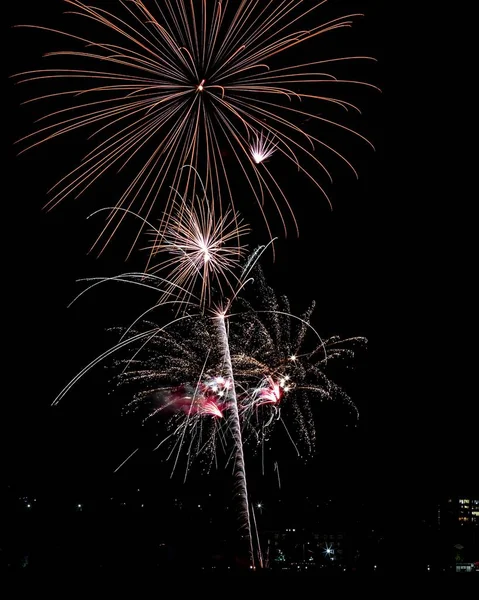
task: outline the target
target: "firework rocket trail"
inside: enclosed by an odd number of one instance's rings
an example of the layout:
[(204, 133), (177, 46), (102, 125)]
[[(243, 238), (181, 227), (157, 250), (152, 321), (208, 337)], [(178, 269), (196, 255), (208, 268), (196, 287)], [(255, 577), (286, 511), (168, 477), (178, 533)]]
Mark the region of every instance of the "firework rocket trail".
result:
[(242, 435), (233, 371), (231, 360), (228, 337), (224, 314), (218, 314), (216, 320), (216, 324), (220, 341), (222, 346), (226, 372), (231, 384), (228, 395), (229, 401), (228, 410), (229, 416), (228, 420), (234, 442), (234, 473), (236, 492), (239, 504), (241, 508), (239, 515), (241, 519), (240, 524), (240, 529), (244, 532), (249, 546), (250, 558), (253, 568), (254, 566), (254, 554), (252, 537), (246, 476)]
[(253, 517), (253, 521), (255, 530), (257, 544), (258, 550), (258, 560), (260, 568), (263, 569), (264, 567), (263, 557), (261, 547), (258, 529), (257, 525), (255, 512), (253, 503), (251, 503), (251, 512)]

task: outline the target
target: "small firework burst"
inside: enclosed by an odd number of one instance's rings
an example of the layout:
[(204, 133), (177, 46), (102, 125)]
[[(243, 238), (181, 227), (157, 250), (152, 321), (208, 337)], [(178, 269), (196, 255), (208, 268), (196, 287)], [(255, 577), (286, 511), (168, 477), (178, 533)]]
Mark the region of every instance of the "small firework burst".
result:
[[(226, 292), (231, 293), (238, 284), (236, 273), (247, 248), (242, 243), (242, 239), (250, 230), (237, 213), (230, 209), (217, 217), (213, 200), (197, 196), (189, 202), (183, 198), (175, 203), (174, 210), (163, 231), (157, 230), (153, 231), (154, 241), (150, 247), (153, 263), (149, 272), (165, 274), (166, 289), (162, 301), (172, 294), (189, 301), (196, 291), (203, 308), (211, 303), (211, 289), (215, 286), (219, 289), (222, 295)], [(160, 263), (156, 261), (157, 257), (164, 258)]]
[(260, 164), (272, 156), (276, 149), (276, 144), (274, 144), (272, 140), (268, 134), (264, 135), (262, 132), (261, 134), (255, 136), (255, 140), (250, 146), (250, 152), (253, 159), (256, 164)]

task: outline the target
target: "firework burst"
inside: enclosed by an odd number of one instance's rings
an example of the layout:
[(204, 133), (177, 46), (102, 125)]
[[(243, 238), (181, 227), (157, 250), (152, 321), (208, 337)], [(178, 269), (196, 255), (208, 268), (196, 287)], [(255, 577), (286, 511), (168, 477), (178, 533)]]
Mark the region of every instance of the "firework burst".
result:
[(144, 346), (142, 333), (155, 328), (152, 322), (141, 322), (136, 329), (121, 330), (122, 339), (133, 339), (133, 353), (129, 352), (127, 358), (119, 358), (113, 362), (118, 373), (115, 379), (118, 386), (132, 394), (132, 399), (125, 409), (127, 413), (133, 412), (142, 415), (143, 422), (158, 419), (163, 420), (169, 432), (160, 445), (170, 441), (168, 457), (174, 457), (174, 471), (182, 451), (187, 447), (185, 477), (195, 457), (201, 459), (207, 470), (217, 461), (217, 447), (227, 448), (228, 422), (225, 415), (230, 401), (228, 397), (232, 384), (225, 371), (224, 359), (211, 318), (203, 315), (180, 322), (172, 332), (166, 330), (160, 331)]
[[(107, 210), (117, 211), (138, 218), (148, 227), (152, 241), (146, 248), (150, 253), (145, 278), (151, 277), (155, 285), (160, 284), (162, 291), (157, 305), (171, 301), (177, 303), (179, 312), (192, 302), (197, 303), (202, 311), (211, 305), (212, 300), (211, 293), (213, 287), (217, 287), (222, 298), (226, 292), (233, 296), (241, 283), (235, 272), (240, 270), (240, 264), (246, 252), (246, 245), (242, 245), (242, 238), (250, 231), (239, 215), (231, 208), (218, 216), (214, 201), (207, 198), (203, 182), (195, 169), (188, 165), (188, 170), (193, 171), (204, 193), (189, 199), (177, 193), (173, 208), (163, 229), (163, 233), (140, 215), (130, 210), (117, 207), (109, 207), (95, 211), (90, 217)], [(131, 279), (132, 274), (128, 273), (124, 276)], [(160, 272), (163, 276), (157, 277)]]
[[(24, 150), (79, 129), (87, 131), (94, 146), (81, 162), (52, 188), (48, 207), (53, 207), (68, 196), (79, 196), (108, 170), (129, 171), (129, 181), (116, 206), (139, 213), (148, 221), (154, 211), (167, 222), (174, 207), (175, 189), (193, 199), (196, 184), (190, 173), (177, 168), (187, 164), (206, 168), (205, 186), (217, 190), (219, 201), (233, 207), (229, 160), (236, 163), (261, 211), (271, 236), (265, 201), (267, 197), (277, 208), (286, 232), (285, 212), (294, 215), (282, 188), (265, 159), (275, 153), (309, 178), (325, 196), (322, 178), (332, 179), (323, 159), (328, 154), (337, 156), (356, 173), (348, 159), (306, 129), (305, 124), (318, 123), (323, 128), (342, 130), (367, 140), (345, 125), (323, 115), (326, 108), (359, 109), (341, 97), (345, 84), (372, 85), (341, 78), (324, 70), (339, 64), (369, 57), (357, 56), (321, 59), (315, 56), (316, 46), (308, 46), (309, 61), (297, 64), (291, 50), (327, 33), (351, 26), (355, 13), (322, 22), (315, 21), (325, 0), (307, 5), (296, 0), (190, 2), (183, 0), (158, 2), (120, 1), (105, 9), (74, 0), (65, 0), (79, 24), (85, 24), (84, 35), (37, 27), (66, 37), (75, 48), (46, 53), (47, 58), (61, 61), (60, 66), (16, 74), (18, 83), (35, 82), (42, 86), (40, 95), (27, 101), (46, 101), (50, 111), (39, 119), (40, 128), (21, 140)], [(126, 213), (112, 210), (98, 239), (105, 245), (112, 238)], [(49, 92), (43, 86), (61, 82), (67, 87)], [(291, 62), (281, 63), (276, 59), (289, 57)], [(328, 95), (333, 87), (339, 94)], [(170, 190), (160, 195), (162, 188)]]
[[(273, 289), (267, 285), (260, 267), (254, 261), (246, 266), (244, 272), (247, 277), (254, 275), (254, 301), (246, 299), (244, 292), (228, 310), (211, 309), (206, 312), (187, 312), (163, 326), (139, 318), (129, 327), (121, 330), (120, 341), (89, 364), (63, 389), (53, 404), (57, 403), (91, 368), (128, 348), (128, 357), (116, 359), (114, 364), (121, 370), (116, 380), (121, 387), (127, 386), (132, 392), (132, 401), (127, 408), (146, 412), (145, 419), (174, 414), (175, 418), (171, 439), (178, 454), (184, 449), (185, 435), (189, 431), (188, 463), (197, 456), (208, 456), (209, 466), (217, 462), (217, 447), (227, 448), (226, 438), (231, 434), (231, 412), (237, 406), (242, 442), (263, 447), (278, 422), (283, 425), (299, 456), (315, 450), (315, 421), (312, 408), (316, 401), (338, 401), (347, 406), (354, 418), (358, 418), (358, 409), (343, 389), (328, 374), (334, 364), (353, 360), (357, 350), (366, 345), (364, 337), (341, 338), (336, 336), (323, 340), (311, 324), (314, 303), (300, 316), (292, 315), (287, 297), (277, 297)], [(163, 279), (138, 273), (99, 281), (120, 281), (162, 292)], [(207, 421), (215, 426), (206, 431), (203, 424)], [(159, 308), (156, 302), (147, 313)]]
[(346, 363), (354, 359), (356, 351), (365, 346), (367, 339), (360, 337), (343, 339), (338, 336), (323, 340), (310, 323), (315, 306), (315, 302), (300, 316), (292, 315), (288, 297), (277, 297), (273, 289), (267, 285), (260, 267), (256, 266), (254, 271), (255, 285), (255, 301), (239, 298), (234, 311), (238, 313), (231, 321), (230, 342), (233, 368), (238, 385), (245, 391), (245, 400), (243, 404), (244, 422), (248, 428), (246, 439), (260, 446), (264, 457), (264, 444), (270, 437), (273, 429), (278, 423), (282, 424), (299, 456), (314, 453), (316, 440), (315, 421), (312, 408), (316, 402), (335, 401), (347, 407), (355, 421), (359, 415), (357, 407), (348, 395), (329, 375), (334, 363)]
[(250, 147), (250, 152), (252, 157), (254, 161), (258, 165), (266, 160), (272, 156), (276, 148), (276, 146), (271, 140), (268, 135), (265, 136), (261, 133), (258, 137), (257, 135), (254, 143)]
[[(218, 218), (215, 214), (214, 202), (198, 196), (189, 203), (183, 198), (174, 203), (174, 211), (165, 227), (163, 237), (158, 229), (153, 230), (154, 242), (149, 248), (155, 264), (149, 270), (154, 273), (167, 273), (166, 281), (170, 282), (161, 301), (182, 288), (186, 298), (190, 299), (199, 279), (201, 283), (199, 294), (200, 305), (204, 307), (211, 304), (211, 288), (216, 285), (223, 296), (225, 289), (232, 295), (239, 282), (234, 272), (239, 268), (241, 260), (245, 253), (245, 247), (241, 245), (241, 238), (250, 230), (233, 210), (229, 209)], [(164, 260), (158, 263), (156, 259), (160, 255)]]
[[(261, 269), (257, 265), (253, 273), (255, 302), (238, 297), (231, 312), (221, 319), (222, 312), (217, 311), (184, 319), (168, 332), (149, 322), (142, 323), (141, 328), (122, 330), (122, 344), (132, 339), (134, 352), (114, 364), (122, 370), (117, 380), (119, 385), (132, 390), (133, 398), (128, 410), (147, 410), (147, 419), (173, 414), (169, 439), (177, 454), (186, 448), (188, 468), (196, 457), (200, 457), (208, 468), (218, 464), (217, 450), (221, 449), (231, 461), (227, 440), (232, 434), (231, 412), (237, 406), (241, 440), (234, 446), (245, 445), (260, 450), (264, 460), (265, 444), (278, 426), (285, 431), (298, 455), (303, 457), (315, 451), (315, 403), (334, 401), (346, 407), (355, 422), (358, 417), (358, 410), (354, 402), (329, 374), (335, 364), (349, 364), (367, 341), (363, 337), (342, 339), (338, 335), (323, 341), (311, 324), (314, 303), (300, 316), (292, 315), (287, 297), (277, 297), (273, 289), (266, 284)], [(145, 345), (144, 333), (157, 332)], [(217, 330), (221, 323), (223, 328), (220, 337)]]

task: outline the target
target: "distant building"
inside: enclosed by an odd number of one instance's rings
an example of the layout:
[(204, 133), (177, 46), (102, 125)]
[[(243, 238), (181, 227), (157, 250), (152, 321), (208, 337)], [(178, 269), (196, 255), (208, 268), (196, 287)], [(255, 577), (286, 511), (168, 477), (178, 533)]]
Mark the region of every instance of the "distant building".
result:
[(475, 525), (479, 525), (479, 499), (465, 498), (458, 498), (458, 519), (459, 523), (470, 523)]
[(262, 537), (267, 539), (265, 546), (270, 568), (295, 569), (314, 569), (323, 566), (343, 566), (348, 559), (349, 539), (344, 533), (326, 533), (298, 528), (286, 528), (282, 530), (266, 531), (262, 532)]
[(474, 563), (456, 563), (456, 572), (460, 573), (467, 572), (475, 572), (476, 568)]
[(479, 526), (479, 499), (463, 496), (457, 497), (448, 497), (443, 506), (439, 508), (438, 515), (438, 524), (441, 525), (441, 521), (447, 520), (448, 524), (468, 525)]

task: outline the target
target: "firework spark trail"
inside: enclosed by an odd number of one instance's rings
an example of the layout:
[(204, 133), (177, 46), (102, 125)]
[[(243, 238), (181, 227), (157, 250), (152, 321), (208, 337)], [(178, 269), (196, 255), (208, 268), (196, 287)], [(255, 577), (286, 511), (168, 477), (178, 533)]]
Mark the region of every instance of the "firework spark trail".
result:
[(129, 459), (133, 457), (139, 449), (140, 448), (136, 448), (118, 467), (113, 471), (115, 473), (121, 469), (126, 463)]
[(224, 314), (218, 314), (215, 320), (220, 341), (222, 345), (225, 362), (225, 371), (232, 384), (230, 387), (228, 395), (229, 402), (228, 409), (229, 416), (228, 421), (234, 442), (234, 475), (235, 479), (236, 493), (241, 508), (239, 515), (241, 519), (240, 524), (240, 529), (244, 532), (249, 548), (251, 564), (254, 568), (254, 554), (250, 518), (247, 485), (245, 467), (242, 433), (232, 365), (231, 360), (228, 337)]
[(280, 490), (281, 488), (281, 483), (279, 470), (279, 466), (277, 461), (275, 461), (274, 464), (274, 470), (276, 471), (278, 479), (278, 486)]
[[(304, 123), (319, 123), (320, 127), (345, 131), (370, 143), (356, 131), (326, 116), (320, 107), (360, 110), (342, 97), (328, 95), (327, 89), (341, 90), (345, 85), (375, 86), (367, 83), (338, 77), (322, 70), (340, 63), (374, 59), (364, 56), (316, 59), (300, 64), (278, 63), (276, 59), (292, 48), (332, 31), (350, 27), (358, 14), (350, 14), (317, 24), (315, 14), (325, 1), (315, 1), (309, 8), (294, 0), (261, 3), (253, 0), (238, 3), (170, 1), (151, 3), (151, 11), (142, 0), (112, 3), (113, 8), (97, 8), (76, 0), (64, 0), (74, 9), (69, 12), (90, 25), (82, 35), (49, 28), (24, 25), (59, 35), (81, 47), (46, 53), (50, 60), (69, 60), (66, 65), (15, 74), (18, 83), (65, 83), (66, 88), (26, 100), (48, 102), (50, 111), (39, 119), (39, 128), (19, 141), (24, 143), (22, 151), (76, 130), (88, 128), (93, 146), (81, 163), (52, 187), (49, 209), (71, 195), (78, 197), (110, 169), (130, 170), (129, 181), (116, 207), (135, 211), (147, 219), (156, 211), (167, 224), (174, 202), (174, 189), (180, 189), (194, 198), (196, 180), (177, 167), (206, 165), (205, 187), (216, 190), (219, 202), (234, 208), (231, 181), (223, 155), (226, 149), (241, 171), (272, 237), (265, 199), (273, 201), (286, 231), (285, 209), (298, 229), (291, 206), (273, 172), (264, 161), (274, 151), (310, 179), (322, 195), (327, 196), (317, 171), (332, 180), (323, 158), (316, 149), (332, 154), (357, 174), (349, 159), (307, 130)], [(114, 235), (126, 215), (112, 210), (96, 242), (101, 252)], [(158, 207), (159, 192), (167, 186), (171, 186)], [(55, 109), (54, 102), (68, 99), (69, 105)], [(104, 37), (100, 42), (90, 38), (96, 29)], [(312, 85), (319, 86), (326, 91), (320, 94)], [(143, 224), (131, 247), (136, 246)]]
[(252, 513), (255, 530), (257, 543), (258, 551), (258, 558), (259, 566), (261, 569), (264, 567), (263, 558), (260, 541), (258, 529), (257, 525), (255, 512), (253, 503), (251, 503), (251, 513)]

